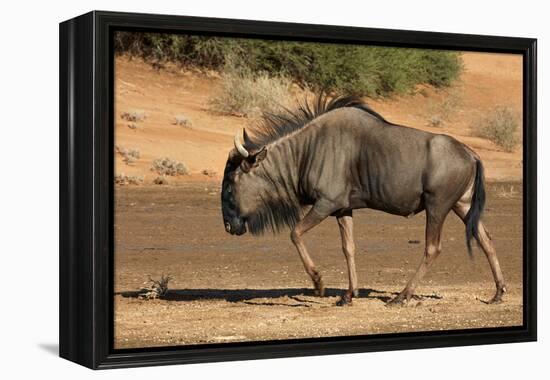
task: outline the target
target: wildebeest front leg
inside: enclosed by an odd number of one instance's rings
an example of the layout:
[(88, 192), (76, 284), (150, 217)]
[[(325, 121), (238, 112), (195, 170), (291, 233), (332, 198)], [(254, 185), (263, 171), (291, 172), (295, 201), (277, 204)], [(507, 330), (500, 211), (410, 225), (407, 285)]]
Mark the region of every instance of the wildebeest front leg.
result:
[(357, 279), (354, 256), (355, 256), (355, 246), (353, 236), (353, 224), (352, 211), (350, 210), (340, 215), (337, 216), (337, 219), (340, 231), (342, 243), (342, 247), (347, 263), (349, 282), (349, 289), (343, 294), (341, 298), (337, 303), (338, 306), (342, 306), (347, 304), (351, 304), (353, 296), (357, 296), (358, 294)]
[(413, 296), (417, 285), (431, 265), (439, 255), (441, 251), (441, 233), (444, 217), (439, 217), (426, 210), (427, 217), (426, 220), (426, 227), (425, 250), (422, 260), (416, 272), (407, 284), (403, 291), (389, 302), (388, 305), (399, 305), (409, 301)]
[(306, 271), (312, 280), (315, 288), (316, 294), (320, 296), (324, 296), (324, 291), (325, 291), (322, 279), (320, 275), (317, 271), (313, 262), (307, 251), (307, 250), (301, 236), (309, 230), (317, 225), (325, 219), (327, 215), (316, 212), (314, 206), (301, 221), (297, 223), (291, 233), (291, 239), (297, 249)]

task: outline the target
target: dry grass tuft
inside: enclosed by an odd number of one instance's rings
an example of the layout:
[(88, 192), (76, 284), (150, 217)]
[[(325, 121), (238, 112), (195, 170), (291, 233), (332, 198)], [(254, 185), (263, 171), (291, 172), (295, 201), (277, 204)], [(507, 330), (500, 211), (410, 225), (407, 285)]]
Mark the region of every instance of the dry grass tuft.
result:
[(175, 118), (174, 124), (179, 126), (187, 128), (191, 128), (192, 127), (192, 123), (190, 119), (187, 116), (183, 115), (176, 115)]
[(512, 152), (519, 143), (520, 139), (517, 134), (519, 127), (519, 121), (517, 116), (510, 108), (503, 106), (497, 106), (492, 110), (472, 128), (479, 130), (479, 136), (488, 139), (507, 152)]
[(442, 127), (444, 123), (444, 122), (440, 115), (432, 115), (428, 121), (428, 125), (431, 127)]
[(147, 284), (147, 286), (139, 290), (139, 298), (144, 299), (154, 299), (161, 298), (167, 294), (168, 290), (168, 286), (169, 282), (173, 279), (170, 275), (166, 276), (163, 274), (159, 280), (152, 279), (150, 275), (148, 281), (143, 284)]
[(132, 111), (122, 112), (120, 115), (121, 118), (130, 122), (139, 122), (145, 120), (146, 116), (145, 112), (140, 110), (130, 110)]
[(115, 147), (117, 153), (121, 155), (122, 156), (122, 160), (128, 165), (136, 162), (140, 157), (140, 151), (136, 149), (129, 149), (121, 147), (117, 145)]
[(519, 191), (516, 185), (511, 184), (509, 185), (504, 185), (499, 187), (497, 191), (497, 196), (501, 198), (507, 198), (505, 199), (513, 198), (517, 197), (519, 195)]
[(120, 174), (116, 175), (114, 180), (116, 185), (138, 185), (142, 184), (144, 180), (144, 176), (130, 176), (123, 174)]
[(238, 68), (230, 61), (225, 66), (222, 72), (222, 91), (216, 96), (210, 99), (210, 109), (212, 112), (243, 117), (256, 117), (265, 112), (276, 113), (288, 106), (287, 101), (292, 98), (291, 93), (291, 80), (283, 76), (271, 76), (266, 73), (254, 73), (249, 69), (240, 67)]
[(428, 109), (429, 116), (427, 124), (431, 127), (436, 127), (440, 128), (445, 126), (446, 123), (450, 121), (455, 112), (462, 102), (462, 95), (458, 89), (453, 89), (448, 92), (446, 97), (442, 101), (438, 101), (431, 104)]
[(185, 164), (168, 158), (156, 159), (158, 160), (153, 161), (153, 165), (151, 169), (161, 175), (175, 176), (180, 175), (186, 175), (190, 174), (189, 170)]

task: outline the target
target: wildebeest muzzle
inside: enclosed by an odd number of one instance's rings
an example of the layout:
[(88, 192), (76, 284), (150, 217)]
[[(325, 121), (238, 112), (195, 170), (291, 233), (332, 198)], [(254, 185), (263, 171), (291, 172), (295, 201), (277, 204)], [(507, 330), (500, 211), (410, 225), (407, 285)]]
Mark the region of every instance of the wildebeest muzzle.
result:
[(237, 218), (232, 218), (232, 220), (230, 221), (226, 220), (224, 224), (225, 224), (225, 228), (226, 232), (230, 233), (230, 234), (239, 236), (242, 235), (247, 232), (246, 226), (245, 222), (241, 219)]

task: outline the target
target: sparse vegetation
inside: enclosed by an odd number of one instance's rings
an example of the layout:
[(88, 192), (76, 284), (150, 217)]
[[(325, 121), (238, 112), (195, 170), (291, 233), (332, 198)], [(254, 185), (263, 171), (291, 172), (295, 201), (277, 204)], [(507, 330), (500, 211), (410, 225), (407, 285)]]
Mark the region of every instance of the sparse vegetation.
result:
[(151, 169), (161, 175), (170, 176), (184, 175), (188, 175), (189, 171), (187, 167), (183, 163), (173, 160), (169, 158), (161, 158), (163, 159), (158, 159), (154, 161)]
[(228, 38), (151, 33), (117, 32), (115, 36), (115, 51), (119, 54), (123, 53), (144, 58), (157, 66), (162, 68), (161, 62), (172, 61), (185, 66), (222, 71), (232, 58), (236, 58), (239, 68), (246, 69), (256, 75), (266, 74), (270, 77), (285, 77), (300, 85), (311, 89), (370, 96), (384, 96), (393, 93), (406, 92), (414, 88), (416, 84), (424, 83), (439, 87), (448, 86), (458, 77), (462, 69), (462, 61), (459, 53), (446, 51), (321, 43)]
[(123, 174), (117, 174), (115, 177), (115, 184), (118, 185), (138, 185), (142, 184), (144, 180), (143, 176), (130, 176)]
[(129, 126), (127, 127), (133, 130), (138, 129), (138, 125), (135, 123), (130, 123), (126, 126)]
[(123, 162), (124, 162), (128, 165), (133, 163), (137, 161), (140, 157), (140, 151), (136, 149), (127, 149), (116, 145), (115, 148), (117, 153), (121, 155), (122, 157)]
[(519, 121), (517, 116), (510, 108), (503, 106), (497, 106), (486, 115), (473, 129), (477, 129), (479, 132), (479, 136), (489, 139), (498, 146), (508, 152), (512, 152), (518, 144), (520, 140), (517, 134), (519, 126)]
[(444, 127), (445, 123), (451, 120), (452, 117), (456, 110), (460, 105), (462, 101), (462, 96), (458, 89), (453, 89), (448, 92), (442, 101), (432, 103), (428, 109), (429, 117), (428, 121), (428, 125), (432, 127)]
[(428, 125), (431, 127), (442, 127), (443, 125), (443, 120), (440, 115), (432, 115), (428, 121)]
[(272, 77), (265, 73), (254, 73), (248, 68), (240, 68), (231, 63), (224, 68), (222, 75), (222, 91), (218, 94), (210, 99), (210, 109), (214, 112), (239, 116), (255, 117), (260, 115), (264, 112), (276, 112), (288, 105), (284, 102), (291, 98), (290, 94), (291, 82), (288, 78), (282, 76), (278, 77)]
[(190, 119), (187, 116), (183, 115), (176, 115), (175, 118), (174, 124), (180, 126), (188, 128), (192, 127), (192, 123)]
[(161, 298), (167, 294), (168, 290), (168, 284), (173, 278), (169, 276), (162, 275), (159, 280), (152, 279), (150, 275), (147, 282), (144, 283), (148, 285), (139, 291), (139, 298), (144, 299), (154, 299)]
[(518, 190), (517, 185), (511, 184), (504, 184), (498, 188), (497, 191), (497, 195), (502, 198), (513, 198), (519, 195), (519, 191)]
[(153, 181), (154, 184), (161, 185), (167, 185), (169, 184), (169, 180), (168, 179), (165, 175), (160, 175), (162, 176), (157, 176)]
[(132, 111), (122, 112), (120, 116), (120, 117), (125, 120), (131, 122), (139, 122), (145, 120), (146, 116), (145, 112), (140, 110), (130, 110)]

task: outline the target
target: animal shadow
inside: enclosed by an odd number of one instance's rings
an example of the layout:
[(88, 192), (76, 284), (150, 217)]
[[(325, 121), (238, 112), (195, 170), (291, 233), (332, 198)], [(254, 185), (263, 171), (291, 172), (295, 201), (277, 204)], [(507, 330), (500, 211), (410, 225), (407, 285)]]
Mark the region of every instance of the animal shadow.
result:
[[(260, 289), (210, 289), (169, 289), (166, 294), (162, 296), (162, 300), (186, 302), (201, 300), (224, 300), (228, 302), (241, 302), (254, 305), (275, 306), (283, 305), (286, 306), (308, 306), (303, 303), (322, 303), (306, 299), (300, 298), (300, 296), (310, 297), (315, 295), (313, 289), (307, 288)], [(357, 298), (376, 299), (386, 303), (398, 292), (389, 292), (368, 288), (361, 288)], [(270, 299), (274, 300), (283, 297), (287, 297), (303, 304), (285, 304), (272, 301), (264, 302), (260, 303), (251, 301), (258, 299)], [(338, 297), (342, 295), (345, 290), (336, 288), (325, 288), (325, 296), (332, 297)], [(128, 298), (139, 298), (141, 292), (135, 291), (123, 291), (115, 294)], [(442, 297), (435, 295), (422, 295), (421, 298), (428, 298), (439, 299)]]

